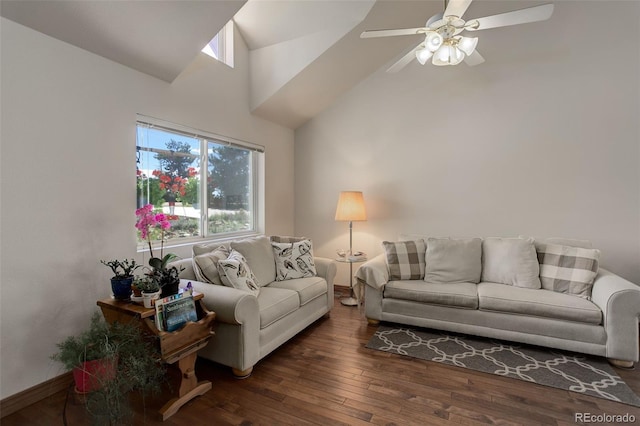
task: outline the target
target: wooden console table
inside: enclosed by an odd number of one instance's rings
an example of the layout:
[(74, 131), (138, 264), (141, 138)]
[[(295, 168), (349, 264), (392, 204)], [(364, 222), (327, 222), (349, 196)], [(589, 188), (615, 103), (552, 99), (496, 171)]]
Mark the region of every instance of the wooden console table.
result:
[(155, 308), (146, 308), (130, 301), (122, 301), (111, 298), (97, 301), (97, 305), (101, 308), (105, 320), (111, 324), (117, 321), (121, 323), (127, 323), (137, 320), (146, 332), (157, 338), (162, 359), (167, 364), (176, 364), (181, 373), (180, 385), (176, 396), (167, 402), (160, 410), (163, 421), (178, 411), (182, 406), (195, 397), (202, 395), (211, 389), (212, 385), (210, 381), (198, 381), (195, 372), (195, 364), (197, 357), (197, 351), (205, 346), (214, 334), (211, 329), (216, 314), (208, 310), (202, 301), (203, 295), (199, 293), (194, 293), (199, 318), (198, 322), (189, 322), (179, 330), (172, 332), (165, 332), (157, 329), (153, 319), (155, 312)]

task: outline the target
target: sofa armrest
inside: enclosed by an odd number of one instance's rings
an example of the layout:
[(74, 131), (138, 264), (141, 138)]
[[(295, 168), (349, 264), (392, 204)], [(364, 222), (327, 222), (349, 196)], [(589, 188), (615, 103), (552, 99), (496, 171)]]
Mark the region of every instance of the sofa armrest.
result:
[(607, 357), (623, 360), (631, 360), (638, 361), (638, 319), (640, 315), (640, 287), (633, 283), (601, 267), (592, 287), (592, 300), (602, 311), (604, 328), (607, 334)]
[(389, 272), (387, 267), (385, 254), (381, 254), (374, 257), (361, 265), (356, 272), (355, 276), (360, 283), (364, 283), (369, 286), (380, 291), (389, 280)]
[(327, 258), (319, 257), (314, 257), (314, 262), (316, 269), (317, 275), (325, 279), (329, 287), (332, 289), (337, 270), (337, 266), (335, 261), (331, 259)]
[(185, 287), (190, 281), (194, 291), (204, 295), (204, 302), (208, 309), (216, 313), (216, 321), (237, 325), (251, 325), (253, 322), (255, 328), (259, 330), (259, 311), (257, 299), (255, 296), (247, 292), (230, 287), (223, 286), (191, 280), (186, 280), (182, 279), (180, 287)]

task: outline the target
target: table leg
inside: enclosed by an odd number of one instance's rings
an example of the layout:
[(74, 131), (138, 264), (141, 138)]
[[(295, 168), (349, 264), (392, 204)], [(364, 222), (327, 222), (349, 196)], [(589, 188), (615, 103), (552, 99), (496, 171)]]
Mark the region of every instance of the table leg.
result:
[(178, 361), (178, 367), (181, 374), (181, 378), (178, 396), (172, 399), (165, 404), (160, 411), (164, 421), (177, 412), (180, 408), (194, 397), (202, 395), (211, 389), (212, 385), (210, 381), (204, 381), (198, 382), (195, 372), (195, 364), (197, 357), (197, 351), (184, 357)]

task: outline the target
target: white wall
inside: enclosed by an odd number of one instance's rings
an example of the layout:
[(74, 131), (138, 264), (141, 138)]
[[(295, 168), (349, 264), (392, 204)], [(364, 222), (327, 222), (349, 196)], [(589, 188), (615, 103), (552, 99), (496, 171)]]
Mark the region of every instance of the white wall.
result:
[[(252, 116), (249, 111), (248, 74), (248, 52), (238, 33), (234, 71), (201, 54), (171, 85), (41, 34), (2, 18), (1, 27), (2, 92), (1, 161), (1, 346), (0, 397), (3, 398), (61, 374), (61, 367), (48, 359), (56, 350), (55, 344), (85, 327), (91, 314), (97, 310), (96, 300), (110, 296), (109, 271), (98, 259), (136, 257), (134, 225), (135, 161), (135, 130), (136, 112), (266, 146), (266, 234), (289, 234), (293, 233), (293, 131)], [(186, 247), (178, 254), (189, 255)]]
[[(312, 236), (317, 254), (334, 257), (335, 249), (348, 246), (348, 224), (333, 221), (338, 194), (342, 190), (363, 190), (370, 220), (354, 223), (354, 247), (372, 255), (381, 253), (381, 240), (395, 240), (401, 232), (438, 236), (552, 236), (588, 239), (602, 251), (602, 265), (640, 285), (640, 68), (639, 64), (640, 2), (557, 2), (552, 21), (476, 33), (480, 38), (478, 48), (488, 61), (478, 67), (447, 67), (421, 66), (415, 62), (398, 74), (375, 73), (318, 116), (295, 132), (296, 234)], [(535, 39), (537, 46), (529, 55), (518, 51), (518, 40)], [(616, 22), (616, 31), (593, 31), (605, 22)], [(342, 264), (337, 282), (348, 283), (348, 268)]]

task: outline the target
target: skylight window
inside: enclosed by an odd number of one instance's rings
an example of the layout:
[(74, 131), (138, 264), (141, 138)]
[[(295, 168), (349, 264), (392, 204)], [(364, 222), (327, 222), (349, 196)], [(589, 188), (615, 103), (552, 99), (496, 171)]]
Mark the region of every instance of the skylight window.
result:
[(233, 26), (233, 22), (231, 19), (214, 37), (202, 50), (202, 52), (227, 65), (233, 68), (234, 64), (233, 51), (234, 51), (233, 36), (234, 31)]

